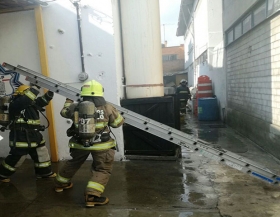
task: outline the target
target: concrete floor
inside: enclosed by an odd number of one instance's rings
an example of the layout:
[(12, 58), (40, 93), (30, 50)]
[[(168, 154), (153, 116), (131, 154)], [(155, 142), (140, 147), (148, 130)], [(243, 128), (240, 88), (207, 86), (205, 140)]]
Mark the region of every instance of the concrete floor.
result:
[[(109, 205), (90, 208), (84, 208), (84, 191), (90, 172), (90, 162), (86, 162), (73, 178), (74, 188), (60, 193), (53, 192), (53, 180), (35, 180), (32, 162), (28, 159), (11, 178), (11, 183), (0, 183), (0, 217), (21, 217), (25, 216), (32, 217), (46, 217), (50, 216), (69, 217), (75, 216), (116, 217), (238, 217), (280, 217), (280, 193), (279, 188), (270, 186), (258, 180), (231, 168), (222, 165), (212, 160), (207, 159), (199, 154), (195, 154), (182, 148), (182, 158), (170, 161), (148, 160), (128, 160), (120, 162), (115, 162), (112, 176), (104, 193), (110, 200)], [(213, 147), (226, 149), (253, 160), (275, 171), (280, 174), (279, 161), (261, 150), (256, 145), (246, 138), (218, 122), (199, 122), (191, 114), (187, 114), (185, 122), (182, 126), (182, 130), (190, 134), (196, 134), (199, 138), (211, 143)], [(61, 162), (53, 165), (55, 171), (65, 162)]]

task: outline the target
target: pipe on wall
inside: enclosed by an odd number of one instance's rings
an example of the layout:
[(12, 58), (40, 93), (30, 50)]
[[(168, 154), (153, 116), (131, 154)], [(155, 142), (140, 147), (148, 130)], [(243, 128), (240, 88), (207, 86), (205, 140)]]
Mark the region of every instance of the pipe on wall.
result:
[(77, 1), (73, 2), (74, 7), (75, 5), (77, 16), (78, 32), (79, 36), (79, 42), (80, 52), (81, 60), (82, 72), (78, 75), (80, 81), (84, 81), (88, 79), (88, 75), (85, 71), (84, 56), (83, 45), (82, 36), (81, 21), (81, 17), (80, 10), (79, 1)]

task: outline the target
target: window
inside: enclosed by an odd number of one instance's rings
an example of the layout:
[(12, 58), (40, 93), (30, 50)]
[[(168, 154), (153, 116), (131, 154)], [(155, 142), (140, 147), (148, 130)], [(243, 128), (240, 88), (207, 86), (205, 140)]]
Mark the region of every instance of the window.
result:
[(251, 14), (245, 18), (242, 23), (243, 29), (243, 34), (244, 34), (251, 29), (252, 25), (251, 27)]
[(169, 60), (172, 60), (170, 61), (175, 60), (177, 59), (177, 55), (170, 55), (169, 59), (170, 58)]
[(162, 61), (168, 61), (169, 59), (169, 55), (163, 55), (162, 57)]
[(276, 12), (278, 9), (279, 11), (280, 5), (280, 0), (268, 0), (268, 12), (267, 10), (268, 14), (267, 15), (269, 16)]
[(242, 34), (242, 27), (240, 22), (236, 27), (235, 25), (234, 32), (234, 39), (235, 39), (239, 38)]
[(256, 26), (273, 14), (280, 10), (280, 0), (259, 0), (259, 3), (251, 9), (250, 10), (246, 15), (247, 16), (240, 17), (239, 21), (238, 21), (230, 28), (226, 31), (226, 43), (227, 45), (231, 43)]
[(265, 3), (263, 4), (253, 12), (254, 20), (254, 26), (258, 24), (263, 21), (266, 17), (266, 7)]
[(228, 44), (232, 42), (233, 40), (233, 31), (232, 29), (229, 33), (228, 31), (227, 38), (227, 42)]
[(177, 55), (176, 54), (173, 54), (169, 55), (163, 55), (162, 57), (162, 61), (168, 61), (177, 60)]

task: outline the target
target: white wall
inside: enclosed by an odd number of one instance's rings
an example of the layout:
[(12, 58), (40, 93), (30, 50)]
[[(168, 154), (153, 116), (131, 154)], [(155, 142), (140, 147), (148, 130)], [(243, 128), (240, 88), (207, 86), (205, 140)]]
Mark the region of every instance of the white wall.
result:
[(199, 57), (207, 48), (208, 46), (208, 18), (207, 1), (200, 0), (196, 9), (194, 16), (194, 22), (195, 28), (194, 26), (195, 36), (195, 58)]
[[(105, 99), (110, 102), (118, 104), (120, 96), (117, 84), (117, 76), (115, 68), (116, 64), (115, 60), (114, 41), (112, 18), (112, 6), (110, 0), (104, 0), (101, 2), (97, 0), (87, 1), (83, 0), (81, 25), (84, 51), (85, 70), (89, 75), (89, 80), (95, 79), (104, 85), (105, 93)], [(82, 83), (78, 80), (78, 75), (82, 70), (81, 66), (76, 9), (68, 0), (58, 0), (54, 2), (49, 2), (49, 6), (43, 7), (43, 16), (46, 40), (46, 45), (49, 61), (50, 77), (80, 89)], [(0, 61), (5, 61), (15, 65), (20, 64), (33, 70), (40, 72), (40, 62), (37, 41), (35, 20), (33, 11), (20, 12), (0, 15), (0, 45), (2, 49), (0, 51)], [(70, 125), (67, 120), (60, 117), (59, 112), (63, 105), (65, 98), (56, 94), (53, 100), (54, 113), (59, 153), (59, 159), (69, 158), (68, 139), (65, 134), (66, 130)], [(121, 151), (116, 155), (116, 159), (120, 159), (123, 155), (123, 142), (121, 130), (116, 130), (115, 133)], [(0, 152), (0, 156), (4, 156), (8, 154), (8, 149), (7, 145), (2, 145)], [(58, 33), (58, 29), (63, 30), (63, 34)], [(48, 136), (45, 131), (44, 135), (47, 140)]]
[[(22, 12), (3, 14), (0, 15), (0, 48), (0, 62), (7, 62), (15, 65), (20, 64), (33, 69), (40, 72), (40, 64), (38, 52), (38, 47), (37, 43), (32, 43), (37, 41), (37, 35), (35, 27), (34, 12), (32, 11), (24, 11)], [(8, 141), (9, 143), (8, 135), (8, 131), (0, 132), (0, 133), (4, 138), (0, 143), (1, 144), (0, 155), (2, 157), (6, 156), (9, 151)], [(44, 132), (45, 139), (48, 139), (46, 132)], [(24, 77), (20, 77), (20, 81), (24, 81)]]
[(222, 9), (222, 1), (220, 0), (208, 0), (207, 10), (208, 18), (208, 47), (214, 47), (218, 45), (223, 39), (223, 28)]

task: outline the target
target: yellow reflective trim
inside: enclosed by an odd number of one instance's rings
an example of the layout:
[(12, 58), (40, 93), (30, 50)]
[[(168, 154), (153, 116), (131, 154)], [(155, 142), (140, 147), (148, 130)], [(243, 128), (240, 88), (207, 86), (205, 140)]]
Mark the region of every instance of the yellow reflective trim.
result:
[(63, 108), (61, 112), (61, 114), (64, 118), (66, 116), (67, 108)]
[[(23, 148), (27, 148), (29, 147), (27, 142), (16, 142), (16, 147)], [(39, 145), (35, 142), (31, 142), (30, 146), (32, 147), (36, 147)], [(9, 144), (10, 146), (14, 146), (14, 142), (12, 141), (10, 141)], [(45, 143), (45, 140), (43, 140), (39, 143), (41, 144)]]
[(65, 183), (70, 183), (70, 179), (69, 178), (65, 178), (61, 176), (59, 175), (61, 174), (57, 174), (56, 179), (58, 182)]
[(97, 122), (95, 126), (97, 128), (103, 128), (107, 126), (108, 124), (108, 122)]
[(69, 106), (73, 103), (68, 102), (65, 102), (64, 104), (64, 108), (70, 107)]
[(35, 167), (39, 168), (43, 168), (48, 167), (52, 164), (51, 163), (50, 161), (46, 162), (40, 163), (35, 163)]
[(111, 123), (111, 126), (119, 126), (117, 125), (123, 121), (123, 117), (119, 114), (118, 113), (118, 117), (115, 119), (113, 123)]
[(112, 139), (107, 142), (93, 144), (93, 145), (89, 147), (85, 147), (81, 144), (76, 143), (72, 142), (69, 142), (68, 146), (71, 148), (79, 149), (84, 150), (91, 150), (89, 151), (96, 150), (94, 151), (106, 150), (116, 146), (115, 141)]
[(3, 159), (2, 164), (6, 169), (7, 169), (13, 172), (14, 170), (15, 172), (16, 168), (9, 166), (11, 165), (6, 164), (4, 160)]
[(105, 188), (104, 186), (96, 182), (89, 181), (87, 187), (88, 188), (92, 188), (101, 192), (102, 194)]
[(24, 94), (32, 100), (35, 100), (36, 96), (34, 93), (32, 93), (29, 89), (25, 91)]
[(40, 125), (40, 120), (35, 120), (29, 119), (26, 121), (22, 118), (20, 118), (16, 120), (16, 123), (26, 123), (32, 125)]

